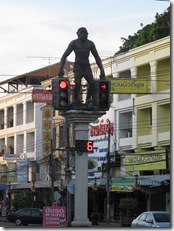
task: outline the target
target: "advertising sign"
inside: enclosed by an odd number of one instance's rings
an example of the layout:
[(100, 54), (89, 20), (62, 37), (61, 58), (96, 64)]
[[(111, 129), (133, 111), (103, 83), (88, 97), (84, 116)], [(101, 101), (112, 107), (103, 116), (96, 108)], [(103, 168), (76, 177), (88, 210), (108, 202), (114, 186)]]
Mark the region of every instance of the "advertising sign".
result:
[(32, 102), (45, 102), (49, 103), (47, 102), (52, 102), (52, 90), (47, 90), (35, 89), (37, 90), (32, 90)]
[(42, 127), (43, 143), (43, 155), (44, 157), (48, 156), (51, 152), (51, 142), (53, 134), (52, 125), (53, 112), (53, 108), (52, 107), (47, 105), (48, 106), (44, 106), (42, 110), (43, 110), (42, 113)]
[(26, 160), (18, 161), (17, 164), (17, 175), (18, 183), (27, 183), (28, 181), (28, 166), (29, 162), (27, 158)]
[(120, 78), (115, 78), (111, 80), (111, 91), (110, 93), (112, 94), (117, 93), (115, 94), (121, 93), (125, 94), (126, 93), (135, 93), (133, 94), (142, 93), (147, 93), (147, 80), (145, 79), (132, 79), (124, 78), (126, 79)]
[(46, 228), (56, 228), (61, 227), (59, 228), (65, 227), (67, 226), (66, 219), (66, 208), (63, 206), (44, 206), (43, 209), (43, 227)]
[(158, 151), (143, 152), (141, 153), (131, 154), (131, 153), (126, 155), (125, 158), (125, 168), (127, 172), (132, 171), (137, 171), (154, 170), (159, 170), (166, 169), (166, 154), (164, 150), (160, 151), (160, 150)]

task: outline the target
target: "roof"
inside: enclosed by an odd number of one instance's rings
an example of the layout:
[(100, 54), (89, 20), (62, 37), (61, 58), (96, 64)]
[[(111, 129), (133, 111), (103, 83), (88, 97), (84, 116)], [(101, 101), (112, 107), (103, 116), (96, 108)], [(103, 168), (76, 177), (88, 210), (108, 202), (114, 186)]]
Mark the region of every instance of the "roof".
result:
[(138, 179), (138, 184), (141, 186), (148, 186), (152, 187), (163, 186), (170, 184), (170, 174), (166, 174), (164, 175), (157, 175), (151, 176), (145, 179), (139, 180)]
[[(24, 86), (31, 85), (41, 85), (41, 82), (48, 79), (55, 77), (58, 75), (59, 65), (59, 63), (56, 63), (45, 67), (28, 72), (14, 77), (8, 79), (1, 82), (0, 83), (0, 88), (4, 89), (3, 88), (2, 85), (8, 84), (9, 85), (14, 86), (14, 88), (18, 89), (17, 85), (26, 85)], [(68, 60), (64, 68), (68, 71), (70, 71), (72, 68), (73, 62), (70, 62)]]

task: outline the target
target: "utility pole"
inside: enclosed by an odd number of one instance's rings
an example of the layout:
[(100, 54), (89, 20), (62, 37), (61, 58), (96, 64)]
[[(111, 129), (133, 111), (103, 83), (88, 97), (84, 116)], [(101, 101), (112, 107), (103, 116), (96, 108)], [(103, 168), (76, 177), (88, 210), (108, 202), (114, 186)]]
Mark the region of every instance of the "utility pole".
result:
[(106, 168), (107, 183), (106, 187), (107, 189), (107, 222), (109, 225), (110, 221), (110, 121), (108, 121), (108, 145), (107, 160), (107, 170)]
[(50, 170), (51, 184), (51, 204), (53, 207), (54, 201), (54, 182), (53, 167), (53, 143), (51, 138), (51, 147), (50, 162)]

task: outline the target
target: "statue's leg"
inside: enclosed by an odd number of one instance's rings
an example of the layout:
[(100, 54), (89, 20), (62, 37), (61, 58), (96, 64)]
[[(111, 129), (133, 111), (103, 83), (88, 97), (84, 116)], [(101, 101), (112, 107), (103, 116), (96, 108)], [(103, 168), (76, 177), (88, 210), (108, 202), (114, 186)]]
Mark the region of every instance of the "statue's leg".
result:
[(85, 78), (86, 79), (88, 83), (88, 87), (86, 100), (87, 104), (91, 99), (92, 101), (95, 106), (95, 98), (94, 85), (94, 81), (92, 73), (91, 69), (90, 71), (89, 69), (88, 74)]
[(80, 96), (81, 82), (81, 74), (79, 72), (75, 72), (74, 74), (75, 82), (74, 97), (74, 103), (77, 104), (81, 103), (80, 97), (78, 96)]

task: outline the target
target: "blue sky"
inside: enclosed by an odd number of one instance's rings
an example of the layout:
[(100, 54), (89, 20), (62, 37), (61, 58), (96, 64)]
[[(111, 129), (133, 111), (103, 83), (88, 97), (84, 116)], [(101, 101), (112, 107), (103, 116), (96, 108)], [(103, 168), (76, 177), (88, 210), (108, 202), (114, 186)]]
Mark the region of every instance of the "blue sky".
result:
[[(122, 44), (121, 37), (127, 37), (134, 34), (141, 28), (140, 23), (143, 23), (144, 26), (154, 21), (156, 13), (163, 13), (169, 7), (170, 1), (142, 0), (90, 0), (86, 1), (78, 0), (68, 0), (64, 1), (60, 0), (0, 0), (0, 28), (1, 32), (0, 41), (0, 77), (1, 81), (8, 78), (31, 71), (56, 62), (59, 62), (61, 57), (69, 42), (77, 37), (76, 32), (79, 27), (84, 26), (88, 29), (89, 34), (88, 38), (94, 42), (102, 59), (114, 54)], [(74, 57), (72, 53), (68, 59), (73, 61)]]

